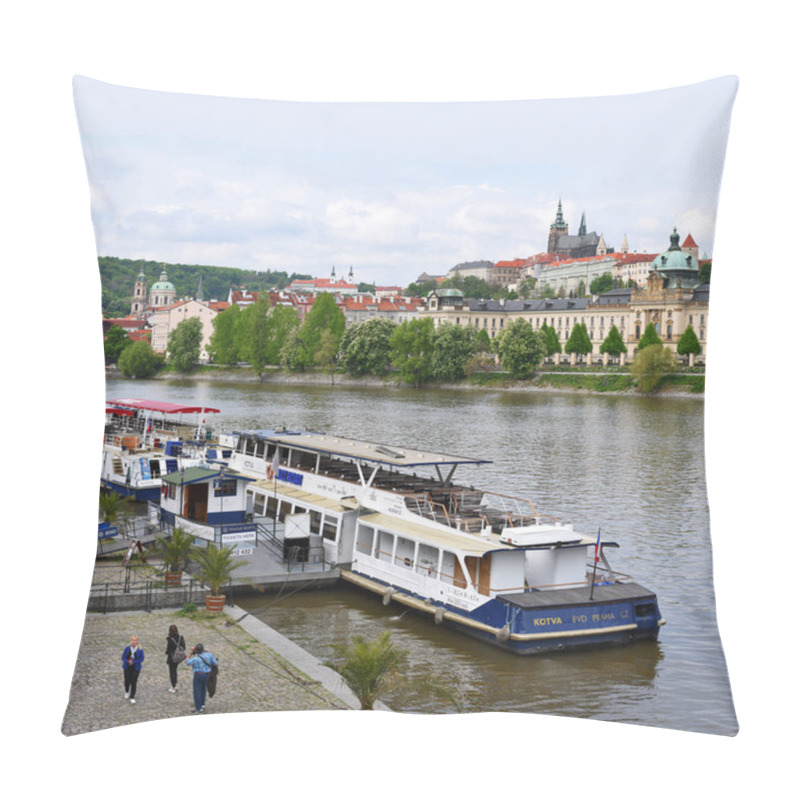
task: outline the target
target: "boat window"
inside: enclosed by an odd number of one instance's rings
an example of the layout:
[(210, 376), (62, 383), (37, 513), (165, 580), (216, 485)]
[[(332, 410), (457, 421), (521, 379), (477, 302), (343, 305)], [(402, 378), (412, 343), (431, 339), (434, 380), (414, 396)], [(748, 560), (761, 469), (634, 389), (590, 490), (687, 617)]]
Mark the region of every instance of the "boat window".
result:
[(256, 457), (261, 458), (265, 455), (266, 444), (262, 441), (256, 442), (255, 453)]
[(278, 502), (277, 498), (274, 496), (269, 496), (267, 503), (267, 516), (275, 518), (277, 514)]
[(319, 511), (310, 510), (310, 529), (311, 533), (316, 534), (320, 534), (320, 528), (322, 515)]
[(265, 497), (262, 493), (254, 494), (254, 513), (259, 516), (263, 516), (265, 509)]
[(322, 534), (325, 539), (332, 540), (336, 540), (337, 526), (337, 519), (326, 516), (324, 519)]
[(374, 529), (362, 525), (358, 529), (356, 547), (357, 552), (372, 556), (372, 551), (374, 535)]
[(433, 576), (437, 574), (438, 566), (439, 551), (435, 548), (425, 544), (420, 544), (418, 554), (417, 570), (420, 574)]
[(292, 503), (285, 501), (281, 501), (280, 504), (278, 514), (278, 521), (284, 522), (286, 514), (292, 514)]
[(220, 479), (214, 481), (214, 496), (218, 497), (235, 496), (237, 492), (237, 481), (234, 479), (226, 479), (218, 480)]
[(175, 499), (177, 494), (177, 488), (176, 484), (170, 482), (169, 487), (168, 495), (170, 499)]
[(393, 543), (394, 537), (391, 533), (384, 531), (379, 531), (375, 557), (381, 560), (391, 560), (393, 548)]
[(395, 554), (395, 559), (394, 563), (399, 566), (403, 566), (408, 568), (412, 568), (414, 563), (415, 545), (414, 541), (398, 536)]
[(160, 477), (161, 473), (161, 465), (159, 459), (150, 459), (150, 475), (152, 478), (156, 478)]

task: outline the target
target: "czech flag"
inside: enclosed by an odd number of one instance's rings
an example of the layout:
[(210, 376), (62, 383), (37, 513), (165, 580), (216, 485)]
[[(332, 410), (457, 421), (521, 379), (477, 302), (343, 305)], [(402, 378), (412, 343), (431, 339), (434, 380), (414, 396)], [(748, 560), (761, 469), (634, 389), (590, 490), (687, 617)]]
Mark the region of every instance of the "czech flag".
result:
[(596, 542), (595, 547), (595, 563), (599, 562), (600, 558), (600, 549), (601, 535), (601, 531), (599, 528)]

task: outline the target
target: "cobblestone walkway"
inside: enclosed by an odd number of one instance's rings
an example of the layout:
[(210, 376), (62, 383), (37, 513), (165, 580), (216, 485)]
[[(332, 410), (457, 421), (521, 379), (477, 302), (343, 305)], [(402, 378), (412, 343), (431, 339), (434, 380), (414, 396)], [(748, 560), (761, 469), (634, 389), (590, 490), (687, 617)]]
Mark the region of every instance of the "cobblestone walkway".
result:
[[(212, 619), (201, 616), (193, 619), (179, 615), (175, 609), (149, 612), (122, 612), (87, 615), (79, 653), (71, 686), (69, 703), (62, 725), (62, 733), (72, 735), (144, 721), (189, 715), (193, 709), (191, 669), (184, 664), (178, 666), (178, 692), (171, 694), (165, 650), (169, 626), (174, 623), (186, 640), (187, 650), (199, 641), (220, 660), (217, 694), (207, 701), (206, 714), (255, 711), (345, 709), (346, 704), (238, 626), (226, 627), (227, 615)], [(135, 705), (125, 699), (121, 661), (122, 650), (135, 633), (145, 651), (145, 661), (138, 681)]]

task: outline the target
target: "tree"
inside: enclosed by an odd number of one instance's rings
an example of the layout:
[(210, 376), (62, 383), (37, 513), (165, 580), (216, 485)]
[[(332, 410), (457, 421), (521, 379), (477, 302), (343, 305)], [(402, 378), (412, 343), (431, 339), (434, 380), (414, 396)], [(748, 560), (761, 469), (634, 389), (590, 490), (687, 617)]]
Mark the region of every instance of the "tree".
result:
[(548, 357), (562, 352), (562, 348), (556, 328), (543, 323), (540, 329), (541, 333), (544, 334), (546, 350), (545, 355)]
[(688, 325), (681, 337), (677, 346), (677, 351), (679, 355), (687, 355), (691, 354), (698, 355), (702, 353), (702, 348), (692, 326)]
[(392, 362), (391, 338), (398, 324), (388, 319), (374, 318), (346, 329), (340, 345), (341, 360), (347, 372), (352, 375), (383, 375), (391, 368)]
[(369, 641), (358, 635), (352, 637), (348, 644), (335, 645), (334, 650), (340, 661), (329, 662), (330, 667), (339, 673), (360, 702), (362, 710), (373, 710), (375, 703), (383, 692), (389, 688), (399, 675), (399, 670), (406, 658), (406, 653), (396, 647), (391, 640), (391, 631), (383, 631), (376, 639)]
[(649, 346), (663, 344), (657, 333), (654, 323), (650, 322), (646, 327), (644, 333), (640, 339), (637, 346), (639, 351)]
[(154, 353), (149, 342), (142, 340), (132, 344), (123, 351), (118, 362), (118, 366), (123, 375), (135, 378), (150, 377), (158, 371), (164, 361)]
[(300, 318), (298, 312), (291, 306), (275, 305), (271, 310), (267, 319), (267, 333), (266, 360), (268, 364), (276, 365), (280, 363), (280, 355), (284, 344), (289, 336), (300, 329)]
[(240, 307), (234, 304), (224, 311), (216, 315), (212, 322), (214, 330), (206, 349), (211, 360), (216, 363), (226, 365), (234, 365), (240, 360), (238, 352), (236, 335), (241, 313)]
[(324, 292), (317, 296), (300, 329), (298, 346), (292, 361), (294, 369), (302, 369), (311, 366), (315, 363), (315, 355), (320, 345), (323, 331), (328, 330), (332, 336), (337, 350), (345, 329), (346, 323), (345, 317), (332, 294)]
[(639, 350), (630, 367), (631, 374), (636, 381), (638, 391), (648, 393), (654, 390), (662, 379), (664, 375), (675, 370), (677, 366), (677, 359), (672, 351), (659, 342)]
[(260, 376), (268, 362), (269, 332), (267, 320), (270, 310), (269, 302), (260, 296), (256, 302), (242, 310), (234, 334), (234, 344), (239, 360), (247, 361), (255, 372)]
[(417, 387), (430, 380), (433, 374), (432, 365), (432, 354), (434, 325), (431, 318), (406, 320), (398, 326), (391, 335), (390, 344), (392, 355), (392, 362), (399, 371), (401, 379), (407, 383), (412, 383)]
[(189, 372), (197, 366), (200, 357), (203, 332), (201, 320), (197, 317), (192, 317), (179, 323), (173, 331), (169, 334), (167, 347), (169, 364), (180, 372)]
[(530, 375), (546, 355), (546, 342), (544, 334), (540, 331), (535, 331), (526, 320), (520, 318), (513, 321), (496, 336), (493, 342), (493, 348), (499, 357), (501, 366), (515, 378), (522, 378)]
[(233, 571), (247, 563), (243, 560), (233, 560), (233, 547), (219, 547), (210, 541), (206, 547), (195, 547), (190, 551), (192, 559), (199, 565), (197, 576), (200, 581), (209, 587), (212, 595), (219, 595), (221, 587), (230, 580)]
[(330, 376), (332, 386), (333, 384), (333, 378), (336, 367), (336, 359), (339, 348), (339, 344), (334, 333), (327, 329), (323, 330), (316, 350), (314, 354), (314, 362), (316, 366), (322, 369)]
[(600, 347), (600, 353), (606, 353), (613, 357), (618, 357), (622, 353), (627, 352), (627, 348), (616, 325), (612, 325), (611, 329)]
[(486, 329), (482, 327), (478, 332), (476, 338), (476, 348), (478, 352), (489, 353), (492, 351), (491, 339)]
[(477, 334), (474, 328), (448, 324), (441, 324), (433, 333), (433, 346), (432, 365), (434, 377), (440, 380), (453, 382), (464, 378), (466, 374), (465, 366), (476, 352), (476, 344)]
[(124, 510), (124, 506), (127, 498), (113, 491), (101, 490), (99, 497), (99, 514), (103, 522), (113, 525)]
[(594, 295), (598, 295), (611, 290), (613, 287), (613, 274), (606, 272), (594, 279), (590, 284), (590, 293)]
[(710, 284), (712, 267), (712, 260), (700, 262), (699, 274), (699, 278), (700, 284)]
[(104, 341), (104, 353), (106, 360), (110, 363), (116, 363), (124, 349), (125, 349), (133, 343), (125, 331), (120, 325), (112, 324), (109, 328)]
[(581, 356), (592, 352), (593, 346), (586, 327), (585, 323), (579, 323), (574, 326), (564, 347), (565, 353), (574, 353)]

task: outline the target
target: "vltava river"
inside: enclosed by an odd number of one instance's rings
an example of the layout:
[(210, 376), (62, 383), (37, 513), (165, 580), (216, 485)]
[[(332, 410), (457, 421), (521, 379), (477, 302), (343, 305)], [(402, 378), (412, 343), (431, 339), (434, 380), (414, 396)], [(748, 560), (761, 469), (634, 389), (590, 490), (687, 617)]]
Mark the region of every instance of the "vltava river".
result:
[(462, 710), (531, 712), (609, 720), (728, 735), (737, 731), (726, 666), (716, 624), (703, 453), (703, 400), (695, 398), (651, 398), (465, 390), (453, 391), (174, 381), (108, 380), (106, 397), (132, 397), (207, 404), (222, 410), (211, 423), (220, 430), (287, 425), (397, 445), (403, 444), (493, 460), (492, 464), (463, 470), (457, 476), (464, 482), (532, 499), (538, 510), (549, 513), (593, 536), (600, 526), (604, 539), (619, 542), (620, 549), (612, 552), (612, 565), (657, 593), (661, 612), (667, 621), (658, 642), (592, 652), (518, 657), (440, 628), (396, 606), (383, 607), (380, 598), (351, 587), (236, 598), (238, 603), (321, 659), (333, 657), (332, 645), (357, 634), (370, 638), (389, 627), (397, 644), (408, 652), (408, 680), (383, 700), (395, 710), (448, 713), (456, 708), (419, 687), (415, 680), (431, 673), (456, 688)]

